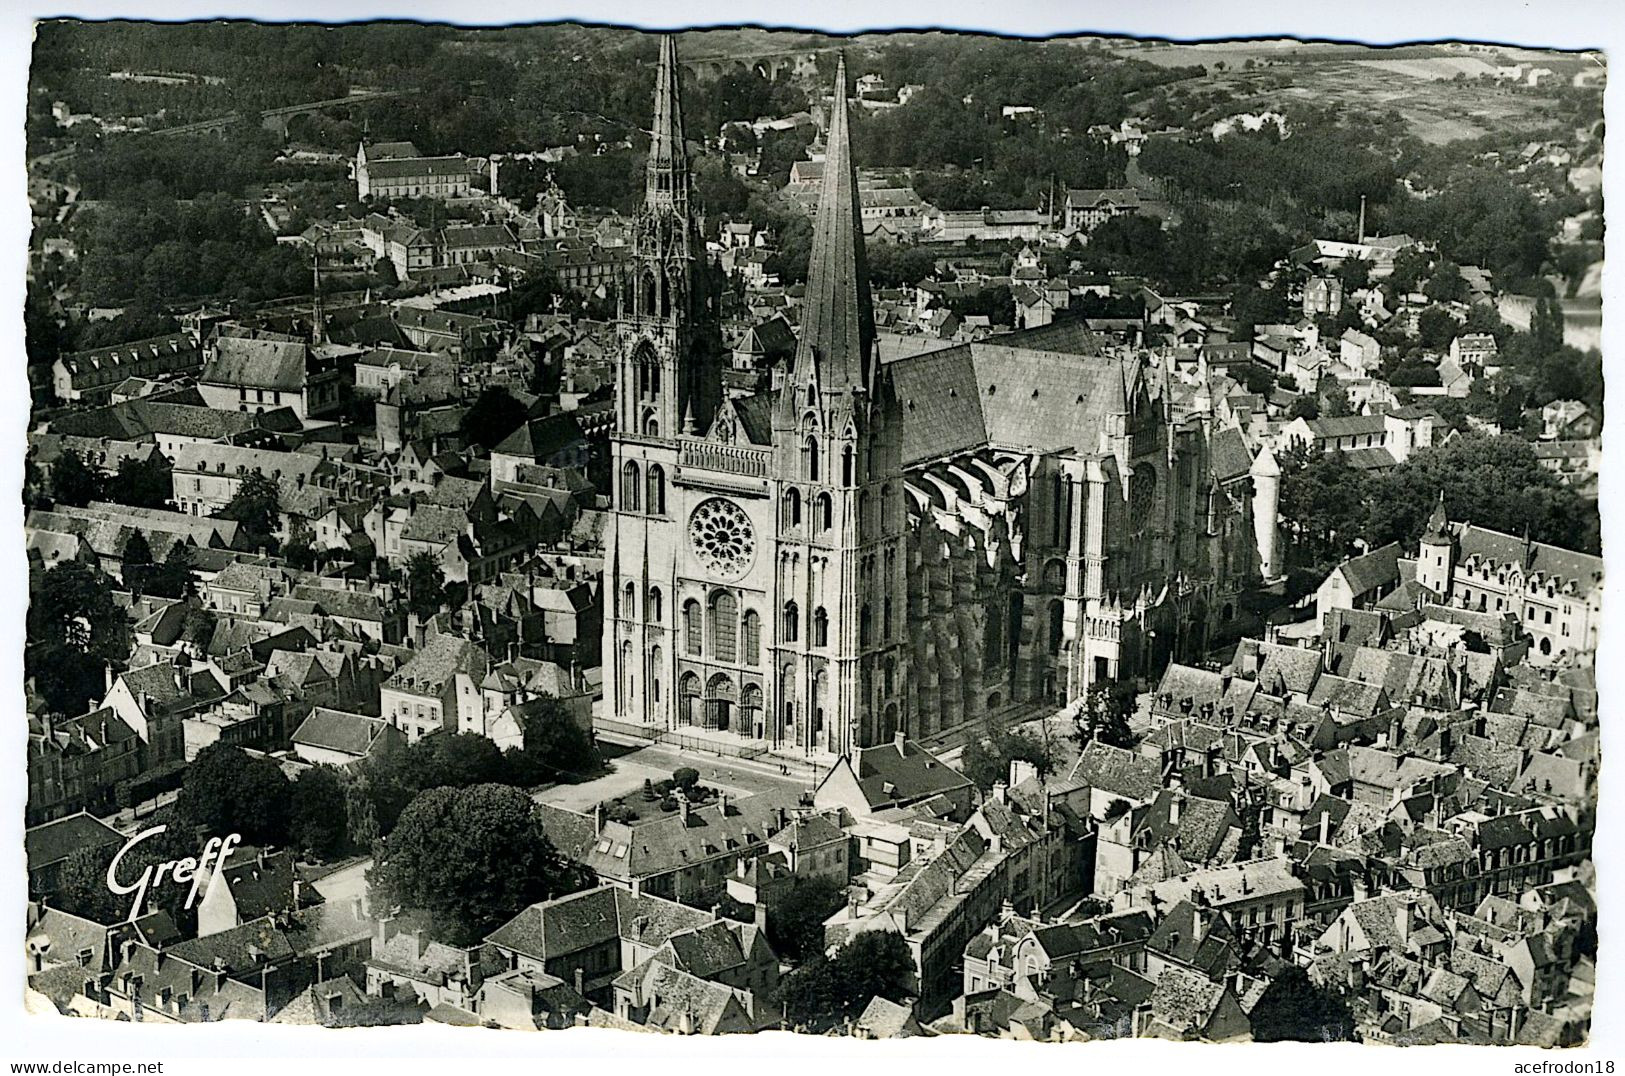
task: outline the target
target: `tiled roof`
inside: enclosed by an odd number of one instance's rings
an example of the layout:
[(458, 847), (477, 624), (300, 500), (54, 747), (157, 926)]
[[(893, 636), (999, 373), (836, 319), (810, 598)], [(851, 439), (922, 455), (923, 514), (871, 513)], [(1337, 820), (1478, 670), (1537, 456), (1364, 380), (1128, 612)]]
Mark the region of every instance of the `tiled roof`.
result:
[(29, 828), (25, 832), (25, 852), (29, 869), (36, 871), (60, 862), (81, 849), (121, 845), (125, 839), (124, 834), (84, 811)]
[(1107, 744), (1097, 739), (1090, 742), (1080, 756), (1071, 776), (1095, 789), (1134, 800), (1151, 801), (1162, 788), (1159, 761), (1138, 755), (1134, 752)]
[(292, 735), (292, 743), (329, 749), (358, 757), (365, 756), (387, 723), (381, 719), (316, 706)]
[(199, 376), (200, 383), (281, 391), (299, 392), (305, 387), (308, 345), (298, 340), (228, 337), (220, 337), (215, 343), (213, 355)]

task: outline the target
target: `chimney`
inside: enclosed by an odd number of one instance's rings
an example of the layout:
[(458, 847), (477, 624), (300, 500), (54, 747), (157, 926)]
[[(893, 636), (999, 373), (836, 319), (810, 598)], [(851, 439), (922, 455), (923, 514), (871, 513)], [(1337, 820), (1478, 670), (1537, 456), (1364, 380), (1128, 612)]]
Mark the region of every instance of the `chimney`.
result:
[(994, 783), (991, 790), (991, 796), (994, 801), (1002, 804), (1007, 803), (1008, 799), (1007, 793), (1008, 789), (1006, 782), (1001, 780)]
[(757, 929), (765, 933), (767, 929), (768, 915), (767, 908), (764, 901), (758, 899), (753, 906), (753, 921)]
[(428, 941), (422, 928), (418, 927), (413, 929), (412, 934), (416, 957), (420, 959), (424, 956), (428, 945)]
[(895, 745), (900, 756), (906, 757), (906, 751), (905, 747), (906, 735), (901, 729), (895, 733), (894, 740)]
[(719, 792), (718, 797), (718, 803), (720, 814), (724, 817), (728, 816), (730, 808), (730, 802), (728, 794), (724, 792)]
[(1169, 821), (1170, 825), (1178, 825), (1181, 819), (1184, 795), (1177, 792), (1170, 797), (1169, 812)]
[(1330, 814), (1329, 810), (1323, 810), (1319, 817), (1319, 828), (1318, 843), (1323, 846), (1329, 844), (1330, 830)]
[(674, 796), (677, 800), (679, 816), (682, 823), (686, 826), (690, 820), (690, 803), (686, 794), (680, 789), (674, 792)]
[(584, 972), (582, 968), (578, 966), (574, 969), (573, 980), (574, 988), (577, 994), (584, 994)]
[(605, 809), (603, 803), (599, 802), (593, 807), (593, 818), (595, 835), (601, 834), (605, 823)]

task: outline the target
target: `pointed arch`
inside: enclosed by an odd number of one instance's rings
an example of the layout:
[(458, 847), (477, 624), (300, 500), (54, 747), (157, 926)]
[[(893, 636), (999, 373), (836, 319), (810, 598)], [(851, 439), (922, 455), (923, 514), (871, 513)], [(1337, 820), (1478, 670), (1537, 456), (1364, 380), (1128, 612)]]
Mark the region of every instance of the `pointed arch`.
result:
[(818, 528), (821, 533), (829, 531), (833, 525), (833, 499), (827, 492), (818, 494), (814, 516)]
[(754, 666), (760, 663), (760, 647), (761, 617), (753, 608), (745, 612), (741, 628), (741, 647), (743, 663), (748, 666)]
[(622, 473), (621, 506), (624, 511), (635, 512), (640, 511), (641, 489), (641, 473), (638, 464), (632, 460), (628, 460), (623, 464)]
[(818, 440), (815, 435), (808, 435), (803, 444), (802, 457), (804, 477), (810, 481), (818, 481), (820, 469), (820, 452)]
[(733, 662), (736, 658), (737, 648), (737, 600), (731, 592), (719, 590), (711, 595), (708, 622), (711, 638), (710, 655), (716, 661)]
[(849, 444), (842, 449), (842, 485), (849, 487), (855, 484), (855, 448)]
[(683, 631), (686, 652), (691, 656), (700, 656), (702, 652), (701, 646), (702, 620), (700, 604), (697, 600), (690, 598), (684, 602), (682, 609)]
[(658, 464), (651, 464), (648, 469), (646, 483), (647, 487), (646, 506), (647, 512), (652, 515), (665, 515), (665, 480), (663, 468)]

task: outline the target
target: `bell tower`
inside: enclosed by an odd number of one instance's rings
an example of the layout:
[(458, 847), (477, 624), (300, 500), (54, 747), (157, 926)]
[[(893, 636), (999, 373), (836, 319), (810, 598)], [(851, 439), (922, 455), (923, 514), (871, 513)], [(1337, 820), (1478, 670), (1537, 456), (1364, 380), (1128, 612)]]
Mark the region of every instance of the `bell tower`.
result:
[(720, 400), (720, 338), (717, 281), (705, 257), (691, 205), (691, 177), (680, 106), (675, 38), (662, 38), (655, 96), (654, 120), (645, 175), (645, 199), (634, 219), (630, 263), (620, 297), (620, 360), (617, 375), (617, 431), (634, 436), (663, 439), (705, 431)]
[(858, 185), (851, 157), (844, 58), (838, 65), (820, 199), (815, 216), (804, 311), (794, 362), (773, 413), (774, 471), (779, 499), (779, 625), (774, 665), (795, 684), (795, 743), (810, 753), (842, 754), (907, 732), (905, 616), (906, 515), (901, 456), (901, 409), (889, 376), (877, 361), (873, 309), (865, 256)]

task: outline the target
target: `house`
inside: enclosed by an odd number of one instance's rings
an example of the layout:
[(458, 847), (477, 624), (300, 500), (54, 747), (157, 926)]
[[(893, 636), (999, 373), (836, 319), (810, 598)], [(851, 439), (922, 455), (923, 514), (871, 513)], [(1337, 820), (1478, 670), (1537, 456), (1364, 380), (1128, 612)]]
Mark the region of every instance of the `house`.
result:
[[(1398, 543), (1391, 543), (1371, 552), (1347, 559), (1330, 572), (1316, 590), (1316, 626), (1324, 627), (1328, 615), (1332, 609), (1371, 609), (1379, 601), (1400, 586), (1403, 579), (1401, 564), (1402, 550)], [(1410, 573), (1414, 579), (1415, 569), (1412, 563)]]
[(1350, 328), (1345, 330), (1339, 340), (1339, 359), (1346, 365), (1358, 371), (1368, 372), (1380, 365), (1380, 346), (1376, 340), (1360, 330)]
[(1343, 303), (1343, 284), (1341, 278), (1330, 276), (1314, 276), (1305, 284), (1302, 301), (1302, 312), (1305, 317), (1311, 318), (1322, 317), (1336, 317), (1341, 311)]
[(76, 852), (106, 850), (125, 844), (126, 837), (121, 832), (84, 811), (79, 812), (24, 829), (24, 847), (28, 879), (28, 893), (33, 899), (54, 897), (58, 890), (63, 866)]
[(1135, 214), (1141, 210), (1140, 192), (1133, 188), (1116, 189), (1068, 189), (1062, 211), (1062, 230), (1068, 234), (1082, 233), (1086, 236), (1107, 221), (1116, 217)]
[(381, 686), (381, 716), (402, 733), (409, 744), (436, 732), (456, 732), (482, 728), (483, 703), (479, 690), (490, 664), (489, 656), (476, 644), (453, 634), (435, 634)]
[(411, 143), (382, 143), (370, 148), (363, 142), (358, 148), (353, 167), (358, 199), (447, 198), (466, 197), (471, 191), (475, 175), (473, 161), (460, 155), (445, 157), (422, 157)]
[(302, 422), (333, 412), (341, 405), (341, 386), (347, 378), (344, 365), (337, 356), (320, 354), (298, 338), (260, 332), (253, 337), (228, 335), (217, 337), (211, 347), (209, 358), (198, 378), (198, 391), (211, 409), (258, 413), (274, 408), (289, 407)]
[(386, 756), (405, 744), (405, 736), (396, 726), (381, 718), (346, 712), (315, 706), (291, 736), (294, 756), (313, 765), (352, 766), (370, 758)]
[(1541, 410), (1542, 429), (1541, 436), (1542, 440), (1585, 440), (1598, 436), (1601, 424), (1585, 403), (1574, 400), (1558, 400), (1545, 405)]
[(559, 850), (592, 868), (602, 880), (638, 893), (704, 906), (724, 895), (736, 861), (763, 853), (769, 836), (785, 828), (792, 804), (779, 794), (763, 793), (736, 800), (724, 794), (713, 803), (697, 805), (677, 796), (677, 813), (629, 823), (609, 821), (599, 812), (589, 815), (544, 805), (541, 809), (544, 827)]
[(52, 387), (57, 399), (65, 403), (106, 403), (120, 384), (131, 378), (167, 380), (181, 374), (193, 373), (204, 364), (197, 339), (189, 333), (179, 332), (128, 343), (99, 347), (62, 356), (52, 364)]
[(814, 792), (813, 803), (818, 810), (845, 809), (859, 818), (941, 797), (951, 816), (963, 819), (970, 812), (972, 782), (917, 743), (898, 733), (893, 742), (861, 748), (839, 758), (823, 777)]

